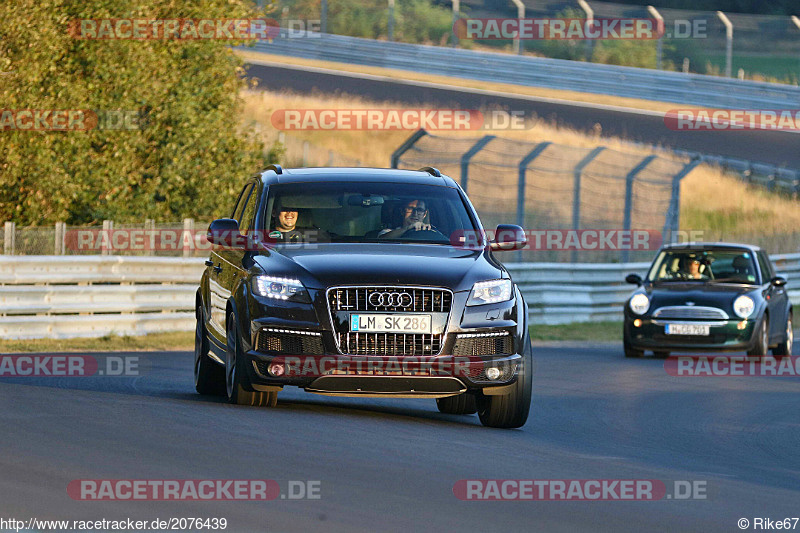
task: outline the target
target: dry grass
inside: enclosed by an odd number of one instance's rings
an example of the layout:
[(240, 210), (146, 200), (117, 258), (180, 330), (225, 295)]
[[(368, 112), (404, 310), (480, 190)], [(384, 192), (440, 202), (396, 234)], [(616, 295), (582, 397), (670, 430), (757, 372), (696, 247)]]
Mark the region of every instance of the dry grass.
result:
[(26, 353), (41, 352), (45, 353), (84, 352), (153, 351), (162, 351), (173, 350), (190, 351), (194, 349), (194, 331), (190, 332), (174, 332), (156, 333), (140, 336), (127, 336), (108, 335), (97, 338), (47, 339), (14, 340), (6, 339), (0, 340), (0, 353)]
[[(794, 239), (793, 233), (800, 237), (800, 212), (797, 201), (743, 183), (739, 178), (708, 165), (701, 165), (682, 181), (680, 228), (702, 231), (703, 240), (739, 240), (754, 242), (754, 237), (781, 233), (785, 238)], [(242, 94), (245, 105), (245, 116), (250, 120), (260, 124), (265, 140), (272, 143), (279, 134), (270, 121), (271, 114), (278, 109), (398, 109), (410, 107), (396, 102), (376, 102), (348, 95), (303, 95), (254, 91), (247, 91)], [(307, 140), (321, 152), (333, 151), (353, 160), (359, 160), (363, 166), (385, 167), (389, 165), (390, 155), (412, 132), (406, 131), (293, 131), (288, 133), (288, 138), (296, 143)], [(524, 130), (446, 132), (441, 135), (448, 137), (477, 138), (485, 134), (495, 134), (501, 137), (534, 143), (548, 141), (571, 147), (592, 148), (601, 144), (607, 148), (628, 154), (642, 156), (652, 154), (651, 149), (614, 138), (600, 137), (551, 124), (543, 120), (537, 120)], [(681, 167), (683, 161), (665, 151), (659, 153), (662, 159), (659, 164), (663, 172), (671, 175)], [(788, 246), (796, 248), (797, 244), (783, 242), (779, 247), (784, 250)], [(565, 154), (564, 165), (570, 166), (572, 162)], [(297, 156), (295, 151), (293, 162), (290, 152), (289, 163), (295, 164)], [(625, 157), (617, 154), (619, 161)]]

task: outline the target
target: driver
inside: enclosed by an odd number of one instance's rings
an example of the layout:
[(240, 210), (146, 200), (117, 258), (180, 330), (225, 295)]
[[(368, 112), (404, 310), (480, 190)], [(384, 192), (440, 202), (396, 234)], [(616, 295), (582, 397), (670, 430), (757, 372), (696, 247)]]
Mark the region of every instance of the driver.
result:
[(699, 271), (702, 264), (702, 260), (696, 257), (692, 257), (689, 261), (688, 266), (688, 272), (686, 275), (688, 279), (706, 279), (709, 277)]
[(378, 237), (387, 238), (399, 238), (405, 233), (412, 230), (416, 231), (433, 230), (432, 225), (423, 222), (428, 215), (428, 210), (425, 201), (420, 199), (416, 199), (410, 201), (404, 205), (401, 211), (403, 218), (401, 226), (394, 229), (384, 229), (379, 232)]
[(273, 231), (268, 235), (272, 238), (293, 243), (302, 241), (304, 236), (304, 231), (297, 229), (296, 226), (298, 220), (299, 212), (297, 208), (282, 205), (278, 201), (273, 211)]

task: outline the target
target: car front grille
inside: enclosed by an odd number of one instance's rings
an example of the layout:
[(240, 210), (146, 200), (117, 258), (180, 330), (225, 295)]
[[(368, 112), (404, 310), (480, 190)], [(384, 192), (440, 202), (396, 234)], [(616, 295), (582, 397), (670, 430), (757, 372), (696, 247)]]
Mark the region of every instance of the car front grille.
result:
[(284, 355), (320, 355), (324, 353), (322, 338), (321, 334), (317, 332), (309, 332), (275, 329), (263, 329), (258, 332), (256, 346), (258, 351)]
[(729, 320), (729, 315), (721, 309), (711, 307), (691, 306), (670, 306), (658, 308), (653, 314), (653, 317), (662, 320)]
[(400, 287), (386, 287), (375, 286), (371, 287), (347, 287), (333, 288), (328, 292), (329, 304), (331, 312), (346, 311), (389, 312), (444, 312), (449, 313), (452, 305), (452, 294), (449, 290), (439, 289)]
[(453, 356), (471, 356), (494, 355), (509, 355), (513, 353), (513, 340), (510, 332), (502, 332), (482, 334), (469, 334), (457, 335), (455, 344), (453, 351)]
[(339, 347), (342, 353), (354, 355), (393, 355), (426, 356), (438, 355), (441, 350), (444, 335), (438, 334), (411, 334), (377, 333), (344, 332), (336, 334)]

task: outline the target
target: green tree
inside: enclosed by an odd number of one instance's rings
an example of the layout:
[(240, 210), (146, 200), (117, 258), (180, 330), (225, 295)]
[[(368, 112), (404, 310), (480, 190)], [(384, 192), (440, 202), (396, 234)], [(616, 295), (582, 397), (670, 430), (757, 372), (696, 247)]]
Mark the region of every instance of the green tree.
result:
[(207, 218), (228, 210), (239, 183), (263, 163), (263, 147), (252, 131), (241, 127), (239, 90), (246, 85), (241, 60), (230, 50), (231, 40), (76, 40), (67, 30), (75, 19), (129, 18), (150, 19), (203, 18), (249, 18), (259, 16), (250, 0), (202, 0), (194, 3), (171, 0), (16, 0), (0, 3), (0, 109), (74, 109), (135, 111), (141, 113), (142, 130), (92, 129), (88, 131), (0, 131), (0, 220), (11, 220), (24, 225), (48, 224), (60, 220), (72, 224), (92, 223), (109, 217), (119, 221), (148, 219), (173, 220), (188, 216)]

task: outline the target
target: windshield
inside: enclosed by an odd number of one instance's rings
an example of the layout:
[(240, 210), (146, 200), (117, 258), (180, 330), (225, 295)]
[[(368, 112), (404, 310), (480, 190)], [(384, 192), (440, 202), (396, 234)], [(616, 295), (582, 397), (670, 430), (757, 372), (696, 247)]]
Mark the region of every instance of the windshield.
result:
[(415, 242), (450, 244), (452, 235), (462, 235), (465, 230), (473, 231), (477, 229), (458, 191), (450, 187), (397, 183), (343, 182), (337, 183), (300, 183), (271, 185), (264, 220), (269, 237), (280, 243), (315, 242)]
[(755, 267), (752, 254), (744, 250), (667, 250), (661, 252), (654, 262), (648, 274), (648, 280), (657, 282), (664, 281), (702, 281), (724, 283), (757, 283), (757, 271)]

